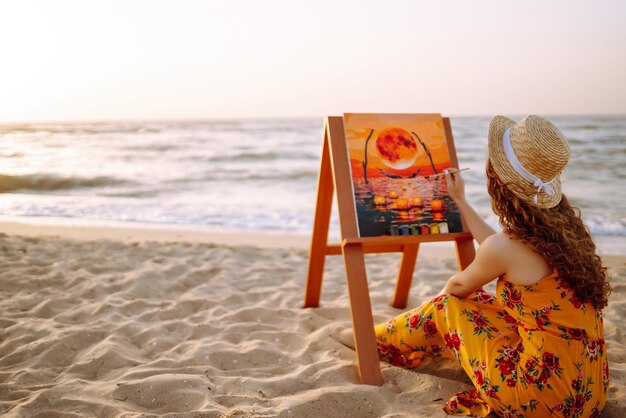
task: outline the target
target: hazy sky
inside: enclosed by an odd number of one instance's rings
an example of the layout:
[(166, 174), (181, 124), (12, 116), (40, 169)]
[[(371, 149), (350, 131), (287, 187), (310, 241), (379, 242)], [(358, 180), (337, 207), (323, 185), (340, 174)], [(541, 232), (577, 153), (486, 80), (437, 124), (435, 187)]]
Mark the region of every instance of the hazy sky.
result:
[(626, 113), (626, 0), (459, 1), (406, 0), (387, 1), (274, 1), (270, 0), (172, 1), (149, 0), (97, 1), (1, 1), (0, 6), (0, 121), (99, 119), (212, 118), (319, 116), (349, 112), (439, 112), (449, 115), (503, 114)]

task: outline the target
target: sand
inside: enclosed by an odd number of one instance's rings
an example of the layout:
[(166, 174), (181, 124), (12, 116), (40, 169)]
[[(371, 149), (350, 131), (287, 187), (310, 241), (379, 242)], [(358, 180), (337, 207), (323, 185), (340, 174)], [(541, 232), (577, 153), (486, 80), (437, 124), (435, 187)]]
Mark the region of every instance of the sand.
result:
[[(171, 416), (182, 417), (443, 417), (441, 406), (453, 393), (471, 387), (463, 372), (451, 361), (428, 362), (418, 371), (409, 371), (380, 363), (385, 383), (381, 388), (357, 384), (354, 352), (337, 339), (339, 331), (351, 325), (341, 257), (328, 258), (320, 308), (302, 309), (308, 243), (306, 237), (281, 237), (273, 235), (213, 234), (188, 231), (37, 226), (0, 223), (0, 273), (0, 415), (11, 417), (97, 417)], [(602, 417), (623, 417), (626, 410), (626, 257), (606, 257), (605, 262), (612, 270), (614, 291), (605, 314), (606, 337), (612, 374), (610, 398)], [(418, 262), (408, 307), (436, 294), (456, 268), (452, 248), (423, 246)], [(401, 312), (389, 306), (400, 255), (367, 255), (366, 260), (375, 320), (382, 321)]]

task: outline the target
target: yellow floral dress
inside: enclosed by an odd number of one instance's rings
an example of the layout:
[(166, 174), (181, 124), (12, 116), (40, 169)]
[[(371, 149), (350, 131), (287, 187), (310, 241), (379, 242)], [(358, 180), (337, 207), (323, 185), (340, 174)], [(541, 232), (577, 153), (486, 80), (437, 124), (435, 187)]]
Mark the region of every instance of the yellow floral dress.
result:
[(444, 412), (453, 415), (487, 416), (491, 411), (503, 417), (596, 417), (605, 406), (609, 381), (609, 374), (603, 330), (602, 314), (589, 303), (582, 303), (556, 271), (531, 286), (517, 285), (500, 278), (497, 283), (497, 298), (481, 289), (464, 299), (449, 295), (439, 296), (414, 309), (376, 326), (375, 330), (380, 354), (394, 365), (409, 368), (416, 368), (426, 354), (456, 358), (474, 384), (471, 390), (456, 394), (444, 406)]

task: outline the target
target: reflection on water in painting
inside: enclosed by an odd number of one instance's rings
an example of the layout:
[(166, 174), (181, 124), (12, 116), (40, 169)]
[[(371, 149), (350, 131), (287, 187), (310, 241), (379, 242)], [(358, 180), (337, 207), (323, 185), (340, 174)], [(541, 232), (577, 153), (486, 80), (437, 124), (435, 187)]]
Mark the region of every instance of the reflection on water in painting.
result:
[[(402, 227), (408, 227), (408, 231), (404, 233), (410, 235), (445, 232), (443, 228), (433, 227), (433, 223), (440, 224), (445, 222), (449, 232), (462, 232), (462, 226), (459, 213), (454, 203), (448, 195), (444, 176), (436, 177), (422, 177), (402, 179), (395, 179), (391, 183), (388, 178), (381, 177), (369, 179), (366, 183), (363, 179), (355, 180), (354, 185), (358, 219), (360, 228), (365, 224), (367, 231), (367, 236), (394, 235), (402, 234)], [(423, 225), (430, 226), (425, 229)], [(423, 227), (418, 229), (419, 224)]]
[(365, 114), (344, 114), (344, 124), (354, 191), (359, 233), (360, 237), (372, 237), (384, 235), (416, 235), (436, 233), (458, 232), (462, 230), (456, 207), (450, 205), (444, 178), (436, 175), (451, 167), (455, 159), (453, 143), (445, 130), (445, 123), (440, 114)]

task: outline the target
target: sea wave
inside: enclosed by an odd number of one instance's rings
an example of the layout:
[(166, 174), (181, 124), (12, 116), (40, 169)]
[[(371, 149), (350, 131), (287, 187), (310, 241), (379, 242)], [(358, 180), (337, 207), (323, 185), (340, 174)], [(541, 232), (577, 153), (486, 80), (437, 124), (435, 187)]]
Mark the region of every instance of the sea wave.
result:
[(92, 188), (112, 186), (117, 186), (130, 183), (129, 181), (106, 176), (98, 176), (90, 178), (64, 177), (55, 175), (39, 174), (21, 175), (14, 176), (10, 175), (0, 175), (0, 192), (10, 192), (23, 190), (46, 191), (54, 191), (85, 188)]
[(276, 180), (287, 179), (291, 180), (308, 179), (313, 179), (317, 178), (318, 171), (314, 170), (298, 170), (287, 173), (267, 174), (250, 174), (246, 179), (253, 180)]
[(211, 183), (251, 181), (268, 181), (285, 182), (287, 185), (289, 180), (313, 180), (317, 178), (318, 174), (317, 170), (300, 169), (283, 172), (252, 172), (244, 170), (223, 170), (217, 172), (213, 170), (199, 174), (192, 174), (169, 179), (163, 181), (161, 185), (172, 184), (184, 184)]
[(92, 124), (84, 123), (54, 124), (49, 124), (39, 123), (37, 124), (28, 124), (24, 125), (16, 124), (4, 124), (0, 125), (0, 135), (17, 134), (27, 135), (36, 134), (59, 134), (82, 135), (117, 134), (157, 133), (161, 132), (162, 128), (155, 126), (147, 126), (140, 124), (129, 123), (125, 125), (105, 123), (96, 123)]
[(237, 161), (262, 160), (260, 161), (280, 159), (286, 157), (282, 153), (273, 151), (242, 151), (244, 152), (235, 153), (228, 155), (219, 155), (206, 159), (209, 161)]
[(176, 144), (147, 144), (143, 145), (141, 144), (139, 145), (132, 145), (121, 147), (124, 151), (137, 152), (149, 152), (160, 153), (164, 152), (169, 151), (179, 150), (183, 148), (183, 146)]
[(582, 125), (578, 125), (572, 126), (573, 129), (584, 130), (592, 130), (601, 129), (601, 126), (594, 124), (580, 124)]
[(0, 151), (0, 158), (20, 158), (24, 156), (25, 155), (21, 152), (11, 151)]
[(270, 161), (283, 160), (287, 161), (300, 160), (305, 160), (309, 161), (318, 159), (320, 155), (304, 152), (300, 150), (296, 151), (289, 151), (280, 150), (276, 151), (245, 151), (222, 155), (216, 155), (211, 157), (205, 158), (205, 161), (212, 162), (227, 162), (250, 161)]
[(588, 217), (583, 216), (583, 221), (593, 235), (604, 236), (626, 236), (626, 218), (617, 219), (615, 218), (608, 218), (604, 216), (593, 215)]

